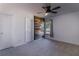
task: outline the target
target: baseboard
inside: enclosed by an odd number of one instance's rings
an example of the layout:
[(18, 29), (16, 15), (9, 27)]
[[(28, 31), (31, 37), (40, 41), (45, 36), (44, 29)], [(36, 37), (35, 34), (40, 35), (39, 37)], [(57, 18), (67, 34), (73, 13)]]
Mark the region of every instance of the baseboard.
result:
[(13, 45), (13, 47), (17, 47), (25, 44), (25, 41), (24, 43), (20, 43), (20, 44)]
[(57, 40), (54, 38), (49, 40), (57, 42), (59, 42), (67, 44), (76, 45), (74, 46), (79, 46), (79, 44), (72, 43), (63, 41)]

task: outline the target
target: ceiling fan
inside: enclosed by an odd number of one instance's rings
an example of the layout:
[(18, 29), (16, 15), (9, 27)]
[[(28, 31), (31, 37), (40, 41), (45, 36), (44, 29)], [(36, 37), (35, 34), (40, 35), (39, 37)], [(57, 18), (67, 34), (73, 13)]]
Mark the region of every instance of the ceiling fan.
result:
[[(51, 9), (51, 6), (49, 5), (50, 6), (42, 7), (44, 10), (45, 11), (45, 14), (50, 13), (58, 14), (57, 13), (59, 12), (55, 11), (61, 8), (60, 6), (55, 7)], [(38, 12), (38, 14), (43, 13), (44, 13), (44, 12)]]

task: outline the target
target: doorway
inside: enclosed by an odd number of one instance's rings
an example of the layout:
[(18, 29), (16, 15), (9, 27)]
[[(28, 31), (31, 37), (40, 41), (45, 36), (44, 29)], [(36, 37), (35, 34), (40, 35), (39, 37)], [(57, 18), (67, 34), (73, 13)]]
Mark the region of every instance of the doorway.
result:
[(53, 38), (53, 20), (51, 19), (47, 19), (35, 16), (34, 17), (34, 40), (35, 40), (42, 37), (44, 38), (48, 38), (47, 39)]
[(39, 16), (34, 16), (34, 38), (35, 40), (40, 38), (44, 36), (44, 18), (38, 17)]

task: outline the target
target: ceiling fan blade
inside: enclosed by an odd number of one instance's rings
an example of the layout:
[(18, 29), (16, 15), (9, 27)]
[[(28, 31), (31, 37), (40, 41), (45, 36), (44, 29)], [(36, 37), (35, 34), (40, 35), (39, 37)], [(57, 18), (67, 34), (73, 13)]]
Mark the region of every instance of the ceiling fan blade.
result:
[(62, 7), (58, 6), (54, 8), (51, 10), (56, 10), (61, 8)]
[(51, 7), (49, 6), (45, 7), (42, 7), (45, 11), (50, 10)]
[(51, 11), (51, 12), (56, 14), (57, 13), (59, 12), (55, 11)]
[(47, 7), (42, 7), (44, 9)]

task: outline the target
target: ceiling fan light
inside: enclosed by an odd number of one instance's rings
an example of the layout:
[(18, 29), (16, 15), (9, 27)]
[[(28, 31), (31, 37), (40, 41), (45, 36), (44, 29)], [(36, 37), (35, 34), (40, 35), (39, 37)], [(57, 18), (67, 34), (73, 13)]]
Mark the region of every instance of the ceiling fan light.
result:
[(46, 16), (50, 13), (45, 13), (45, 17)]

